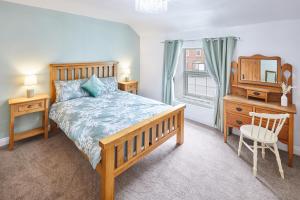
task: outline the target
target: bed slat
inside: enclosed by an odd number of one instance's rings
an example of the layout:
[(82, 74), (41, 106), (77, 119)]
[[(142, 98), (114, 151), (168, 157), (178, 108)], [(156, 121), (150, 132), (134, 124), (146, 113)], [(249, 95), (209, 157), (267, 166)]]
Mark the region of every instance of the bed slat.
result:
[(88, 77), (91, 77), (92, 75), (92, 68), (90, 66), (88, 69), (87, 67), (88, 73)]
[(152, 133), (151, 144), (153, 145), (156, 141), (156, 123), (153, 127), (152, 125)]
[(84, 79), (86, 78), (86, 68), (81, 68), (81, 78)]
[(73, 73), (73, 69), (71, 68), (69, 68), (67, 69), (68, 73), (68, 80), (73, 80), (72, 73)]
[(133, 139), (135, 138), (131, 137), (128, 139), (127, 148), (128, 146), (127, 151), (127, 155), (129, 161), (133, 156)]
[(142, 140), (141, 134), (137, 134), (136, 137), (137, 141), (136, 139), (136, 154), (139, 154), (141, 151), (141, 144), (142, 144), (141, 140)]
[(74, 79), (79, 79), (80, 77), (80, 68), (75, 68), (74, 77)]
[(65, 79), (65, 69), (61, 69), (60, 72), (60, 80), (64, 81)]
[(124, 162), (124, 143), (121, 143), (121, 144), (117, 146), (117, 167), (121, 166)]
[(145, 135), (144, 142), (144, 149), (148, 148), (149, 146), (149, 131), (150, 133), (149, 128), (146, 128), (145, 133), (144, 137)]
[(158, 122), (157, 132), (158, 130), (158, 138), (159, 140), (162, 136), (162, 123), (164, 122), (160, 122), (159, 124)]

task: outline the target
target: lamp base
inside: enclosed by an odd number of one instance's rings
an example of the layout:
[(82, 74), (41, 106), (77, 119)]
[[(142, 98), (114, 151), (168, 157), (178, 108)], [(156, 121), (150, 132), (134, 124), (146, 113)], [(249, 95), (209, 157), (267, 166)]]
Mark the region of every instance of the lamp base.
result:
[(31, 98), (34, 97), (34, 89), (27, 89), (27, 98)]

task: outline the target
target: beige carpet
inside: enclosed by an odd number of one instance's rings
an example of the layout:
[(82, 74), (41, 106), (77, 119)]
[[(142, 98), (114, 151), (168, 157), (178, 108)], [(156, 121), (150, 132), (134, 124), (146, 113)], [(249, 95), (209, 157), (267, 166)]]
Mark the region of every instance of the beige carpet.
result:
[[(192, 123), (187, 121), (185, 129), (186, 136), (184, 145), (175, 148), (175, 137), (163, 145), (133, 167), (116, 179), (116, 199), (129, 200), (155, 200), (159, 199), (168, 200), (184, 199), (188, 200), (209, 199), (292, 199), (300, 199), (300, 159), (296, 156), (294, 168), (287, 167), (287, 156), (286, 152), (280, 152), (283, 162), (286, 179), (282, 180), (278, 172), (274, 155), (268, 151), (266, 155), (266, 160), (262, 160), (260, 155), (258, 162), (258, 178), (253, 178), (252, 173), (252, 158), (250, 153), (244, 146), (240, 159), (237, 155), (237, 146), (238, 138), (234, 136), (229, 136), (229, 144), (224, 144), (222, 134), (212, 129)], [(88, 161), (86, 161), (73, 144), (64, 134), (51, 134), (49, 140), (44, 140), (40, 137), (17, 143), (14, 151), (10, 152), (5, 149), (0, 149), (0, 200), (24, 199), (28, 200), (59, 199), (69, 199), (88, 200), (99, 199), (99, 176), (91, 167)]]

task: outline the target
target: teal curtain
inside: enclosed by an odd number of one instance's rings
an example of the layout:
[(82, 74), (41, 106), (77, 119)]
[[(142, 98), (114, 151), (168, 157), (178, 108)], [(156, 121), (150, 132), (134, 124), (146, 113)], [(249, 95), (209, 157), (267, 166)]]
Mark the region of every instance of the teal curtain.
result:
[(203, 44), (203, 47), (205, 55), (205, 64), (208, 71), (215, 81), (217, 85), (217, 89), (216, 96), (214, 111), (214, 123), (215, 127), (222, 131), (223, 131), (223, 97), (229, 93), (230, 85), (230, 76), (231, 64), (234, 52), (236, 45), (236, 37), (224, 37), (222, 38), (206, 38), (202, 40)]
[(164, 56), (163, 77), (163, 102), (167, 104), (172, 105), (174, 98), (174, 78), (180, 54), (182, 49), (183, 41), (181, 40), (176, 40), (170, 41), (166, 40), (164, 44)]

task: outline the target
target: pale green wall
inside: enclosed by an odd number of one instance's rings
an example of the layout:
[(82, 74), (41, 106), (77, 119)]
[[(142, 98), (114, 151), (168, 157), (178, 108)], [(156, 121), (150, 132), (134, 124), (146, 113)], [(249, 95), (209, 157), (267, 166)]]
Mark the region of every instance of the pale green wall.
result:
[[(123, 66), (131, 66), (132, 78), (139, 79), (139, 71), (140, 59), (139, 52), (140, 40), (138, 35), (129, 26), (124, 24), (101, 20), (38, 8), (31, 7), (4, 2), (0, 0), (0, 138), (8, 137), (9, 111), (7, 103), (8, 98), (15, 97), (24, 96), (26, 88), (22, 84), (25, 72), (29, 72), (37, 74), (38, 78), (38, 84), (36, 88), (36, 92), (41, 93), (49, 93), (49, 73), (48, 64), (52, 63), (69, 62), (103, 61), (112, 60), (120, 61), (120, 68)], [(34, 114), (30, 116), (22, 117), (16, 121), (16, 131), (24, 130), (40, 124), (40, 115)]]

